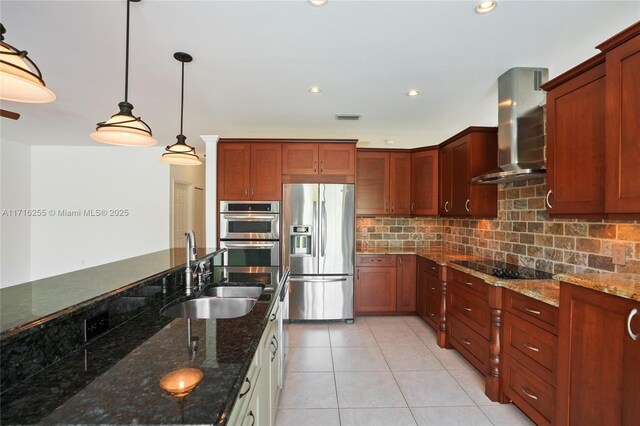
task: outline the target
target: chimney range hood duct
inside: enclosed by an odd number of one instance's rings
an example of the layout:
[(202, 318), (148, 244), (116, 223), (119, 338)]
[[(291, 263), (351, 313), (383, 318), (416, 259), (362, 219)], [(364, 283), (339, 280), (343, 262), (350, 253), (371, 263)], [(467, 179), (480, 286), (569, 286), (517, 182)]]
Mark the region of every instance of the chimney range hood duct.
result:
[(548, 80), (548, 68), (532, 68), (518, 67), (509, 70), (499, 77), (498, 82), (499, 111), (498, 140), (498, 168), (472, 179), (473, 183), (494, 184), (505, 183), (542, 177), (546, 176), (545, 153), (545, 93), (540, 86)]

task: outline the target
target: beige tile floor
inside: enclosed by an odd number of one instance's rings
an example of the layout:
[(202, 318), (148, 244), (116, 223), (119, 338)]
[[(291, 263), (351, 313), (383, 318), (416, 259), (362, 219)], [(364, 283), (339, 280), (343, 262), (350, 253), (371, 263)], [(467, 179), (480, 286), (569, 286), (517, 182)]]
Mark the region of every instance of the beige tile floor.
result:
[(334, 323), (295, 323), (290, 325), (290, 346), (285, 379), (285, 387), (281, 395), (276, 422), (277, 426), (314, 426), (353, 425), (371, 426), (420, 425), (532, 425), (531, 421), (514, 405), (493, 403), (484, 394), (483, 378), (467, 361), (454, 350), (448, 350), (437, 347), (435, 332), (418, 317), (358, 317), (354, 324)]

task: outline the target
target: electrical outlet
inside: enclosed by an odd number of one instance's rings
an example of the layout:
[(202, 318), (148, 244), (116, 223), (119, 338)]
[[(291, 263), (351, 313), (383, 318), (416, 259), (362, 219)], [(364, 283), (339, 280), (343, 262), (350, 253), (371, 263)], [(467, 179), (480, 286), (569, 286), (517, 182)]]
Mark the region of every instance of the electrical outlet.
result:
[(612, 247), (612, 263), (618, 265), (625, 265), (626, 263), (626, 247), (622, 244), (613, 244)]

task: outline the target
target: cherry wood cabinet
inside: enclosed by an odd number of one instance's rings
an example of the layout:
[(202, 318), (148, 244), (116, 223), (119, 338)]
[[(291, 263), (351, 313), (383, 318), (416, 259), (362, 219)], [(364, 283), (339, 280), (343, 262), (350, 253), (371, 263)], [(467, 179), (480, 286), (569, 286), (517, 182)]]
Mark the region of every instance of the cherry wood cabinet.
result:
[(349, 141), (344, 143), (334, 143), (290, 142), (282, 144), (282, 174), (287, 175), (355, 175), (355, 141)]
[(281, 145), (277, 143), (243, 143), (237, 142), (227, 143), (222, 139), (218, 145), (218, 180), (217, 185), (218, 199), (231, 200), (281, 200)]
[(493, 401), (499, 401), (502, 396), (500, 388), (502, 365), (501, 341), (502, 329), (502, 288), (493, 286), (486, 283), (481, 279), (452, 268), (446, 267), (443, 283), (443, 293), (446, 293), (446, 343), (454, 348), (485, 376), (485, 394)]
[(418, 256), (417, 259), (417, 280), (416, 313), (430, 326), (437, 332), (437, 342), (440, 347), (446, 347), (446, 301), (445, 296), (446, 292), (443, 289), (445, 285), (440, 278), (441, 266), (431, 260)]
[(282, 174), (288, 175), (303, 174), (318, 174), (318, 143), (284, 143), (282, 146)]
[(357, 166), (358, 172), (356, 178), (357, 187), (356, 214), (361, 215), (410, 215), (411, 166), (409, 153), (389, 152), (377, 150), (357, 150)]
[(603, 159), (605, 155), (605, 74), (604, 55), (599, 55), (590, 61), (572, 70), (545, 84), (543, 88), (547, 91), (547, 211), (552, 215), (568, 214), (573, 217), (583, 215), (604, 214), (605, 163)]
[(411, 157), (410, 153), (391, 153), (389, 157), (390, 159), (389, 182), (390, 194), (389, 192), (390, 210), (391, 215), (409, 215), (411, 212)]
[(552, 217), (635, 219), (640, 212), (640, 94), (640, 21), (596, 47), (602, 52), (543, 85), (543, 89), (547, 90), (547, 210)]
[(441, 216), (495, 217), (497, 213), (497, 185), (472, 184), (470, 179), (497, 167), (497, 128), (491, 127), (470, 127), (440, 144), (439, 152), (440, 162), (439, 185), (440, 197), (439, 212)]
[(405, 255), (396, 255), (397, 266), (396, 267), (397, 303), (395, 311), (409, 313), (416, 312), (416, 256), (412, 254)]
[(358, 149), (357, 156), (357, 169), (356, 184), (357, 188), (356, 205), (356, 215), (384, 215), (389, 213), (389, 157), (388, 153), (380, 152), (362, 152)]
[(438, 151), (434, 148), (411, 152), (411, 214), (418, 216), (434, 216), (438, 214), (438, 172), (439, 168)]
[(356, 255), (356, 262), (355, 309), (357, 315), (382, 314), (411, 313), (416, 312), (417, 288), (416, 283), (417, 269), (417, 260), (415, 255), (411, 254), (402, 255)]
[(376, 314), (395, 313), (397, 308), (397, 296), (395, 255), (384, 255), (380, 256), (357, 256), (356, 275), (354, 294), (355, 314)]
[(606, 55), (606, 187), (605, 198), (606, 212), (613, 214), (640, 214), (640, 48), (640, 21), (634, 25), (611, 39), (598, 46)]
[(637, 425), (640, 418), (640, 346), (640, 302), (561, 282), (560, 287), (560, 303), (557, 389), (557, 411), (555, 423), (559, 425)]
[(503, 368), (501, 378), (501, 388), (505, 398), (511, 400), (538, 425), (551, 424), (555, 422), (556, 405), (557, 359), (558, 339), (557, 335), (558, 319), (558, 308), (515, 292), (504, 289), (503, 359)]
[(603, 142), (605, 138), (605, 72), (604, 55), (600, 54), (590, 60), (550, 81), (543, 86), (547, 92), (547, 210), (550, 215), (568, 215), (572, 217), (600, 215), (604, 214), (605, 180), (605, 146)]

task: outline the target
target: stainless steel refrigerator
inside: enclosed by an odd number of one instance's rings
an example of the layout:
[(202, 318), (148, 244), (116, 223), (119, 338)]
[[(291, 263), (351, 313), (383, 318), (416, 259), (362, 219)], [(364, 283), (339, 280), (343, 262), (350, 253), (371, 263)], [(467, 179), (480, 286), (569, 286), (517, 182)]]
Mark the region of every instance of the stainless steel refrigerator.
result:
[(353, 277), (355, 254), (355, 208), (354, 197), (355, 193), (353, 184), (284, 184), (281, 217), (283, 225), (281, 243), (283, 256), (282, 261), (283, 268), (289, 266), (291, 271), (290, 288), (290, 319), (313, 320), (353, 320), (354, 316), (353, 287)]

